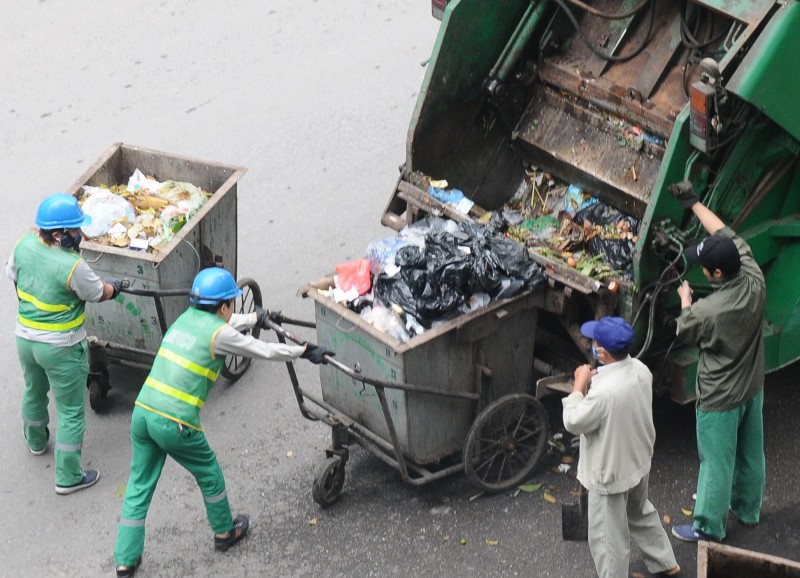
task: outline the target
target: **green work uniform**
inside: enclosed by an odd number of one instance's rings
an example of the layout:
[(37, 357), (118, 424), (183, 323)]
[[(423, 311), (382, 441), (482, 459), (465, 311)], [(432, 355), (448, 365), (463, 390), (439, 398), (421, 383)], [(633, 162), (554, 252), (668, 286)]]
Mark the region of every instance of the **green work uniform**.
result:
[(85, 388), (89, 369), (86, 342), (82, 336), (77, 343), (69, 344), (69, 336), (83, 330), (85, 301), (79, 298), (70, 287), (70, 281), (80, 261), (80, 255), (57, 246), (47, 246), (36, 234), (25, 235), (17, 244), (13, 254), (18, 300), (18, 326), (38, 337), (34, 340), (17, 336), (16, 343), (25, 385), (22, 400), (23, 431), (29, 447), (36, 452), (45, 447), (49, 433), (48, 392), (52, 390), (56, 406), (58, 422), (55, 447), (55, 486), (69, 486), (79, 483), (84, 475), (81, 466), (81, 452), (85, 429)]
[(131, 472), (124, 499), (115, 548), (115, 563), (121, 566), (132, 566), (141, 558), (145, 539), (145, 519), (167, 456), (171, 456), (194, 476), (202, 493), (209, 522), (215, 534), (222, 534), (232, 530), (233, 522), (223, 475), (215, 454), (207, 442), (200, 421), (200, 411), (224, 363), (224, 356), (215, 355), (211, 347), (215, 336), (227, 323), (215, 314), (191, 307), (178, 318), (165, 335), (150, 372), (137, 399), (131, 422), (132, 455)]
[(725, 524), (729, 508), (740, 521), (748, 523), (758, 523), (765, 485), (765, 466), (762, 411), (765, 365), (762, 329), (766, 295), (764, 276), (754, 259), (750, 247), (727, 226), (716, 234), (732, 238), (739, 252), (742, 269), (737, 275), (714, 286), (713, 293), (683, 310), (677, 320), (677, 333), (680, 340), (700, 347), (697, 383), (697, 438), (700, 465), (693, 527), (721, 541), (725, 536)]

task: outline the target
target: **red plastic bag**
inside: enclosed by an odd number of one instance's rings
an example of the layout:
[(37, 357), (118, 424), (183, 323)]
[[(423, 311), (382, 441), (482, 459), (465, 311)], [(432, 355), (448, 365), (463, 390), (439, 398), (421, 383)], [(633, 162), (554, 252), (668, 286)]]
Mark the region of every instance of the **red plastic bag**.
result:
[(346, 292), (353, 288), (357, 289), (359, 295), (363, 295), (369, 292), (372, 282), (370, 268), (370, 262), (368, 258), (363, 258), (356, 261), (343, 263), (336, 266), (337, 282), (337, 286), (342, 290)]

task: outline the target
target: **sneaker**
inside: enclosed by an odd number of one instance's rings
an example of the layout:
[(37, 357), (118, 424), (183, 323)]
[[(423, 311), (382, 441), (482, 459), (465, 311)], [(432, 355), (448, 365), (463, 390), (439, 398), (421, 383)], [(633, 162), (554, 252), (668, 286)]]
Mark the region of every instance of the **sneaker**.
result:
[(69, 486), (55, 486), (55, 492), (60, 495), (67, 495), (90, 487), (98, 481), (99, 477), (99, 472), (96, 470), (85, 470), (82, 479), (76, 484)]
[(696, 542), (700, 540), (718, 542), (719, 540), (701, 531), (694, 529), (692, 525), (681, 525), (679, 526), (673, 526), (672, 531), (672, 535), (680, 540), (688, 542)]
[(131, 578), (135, 575), (137, 570), (141, 563), (142, 559), (140, 558), (136, 562), (136, 563), (130, 566), (116, 566), (116, 574), (117, 578)]
[(38, 450), (34, 450), (33, 448), (29, 448), (32, 455), (36, 456), (40, 456), (46, 453), (47, 449), (47, 444), (49, 440), (50, 436), (50, 432), (48, 427), (45, 428), (46, 438), (45, 443), (43, 447)]
[(249, 518), (245, 515), (240, 515), (233, 519), (233, 527), (226, 537), (214, 536), (214, 546), (217, 551), (225, 551), (232, 546), (237, 543), (247, 535), (249, 524)]

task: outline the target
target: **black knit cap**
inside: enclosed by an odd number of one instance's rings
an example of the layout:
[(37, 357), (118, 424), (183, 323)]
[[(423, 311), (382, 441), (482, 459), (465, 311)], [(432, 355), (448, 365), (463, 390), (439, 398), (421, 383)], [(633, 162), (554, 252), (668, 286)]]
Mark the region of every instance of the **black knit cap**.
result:
[(689, 261), (700, 264), (711, 272), (718, 268), (728, 278), (735, 276), (739, 272), (741, 265), (739, 251), (731, 238), (715, 234), (706, 238), (698, 244), (687, 249), (685, 255)]

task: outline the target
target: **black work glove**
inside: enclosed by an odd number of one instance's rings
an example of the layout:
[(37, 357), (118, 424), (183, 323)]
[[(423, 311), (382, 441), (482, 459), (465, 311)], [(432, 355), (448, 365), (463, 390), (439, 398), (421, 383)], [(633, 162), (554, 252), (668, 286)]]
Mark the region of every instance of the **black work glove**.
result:
[(112, 300), (116, 298), (119, 294), (123, 286), (123, 282), (116, 279), (111, 278), (109, 279), (104, 279), (105, 283), (107, 283), (113, 287), (113, 291), (112, 295), (110, 299)]
[(687, 178), (686, 180), (673, 184), (668, 187), (670, 192), (679, 202), (684, 209), (688, 209), (698, 202), (699, 202), (699, 198), (695, 192), (693, 185)]
[(257, 325), (263, 329), (267, 329), (269, 328), (266, 322), (267, 318), (274, 323), (280, 324), (283, 319), (281, 311), (272, 311), (268, 309), (266, 310), (256, 305), (255, 307), (255, 311), (258, 317)]
[(334, 353), (308, 341), (305, 350), (301, 356), (301, 358), (307, 359), (314, 364), (327, 364), (328, 362), (324, 356), (329, 356), (334, 357)]

